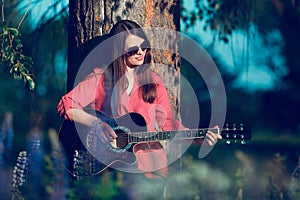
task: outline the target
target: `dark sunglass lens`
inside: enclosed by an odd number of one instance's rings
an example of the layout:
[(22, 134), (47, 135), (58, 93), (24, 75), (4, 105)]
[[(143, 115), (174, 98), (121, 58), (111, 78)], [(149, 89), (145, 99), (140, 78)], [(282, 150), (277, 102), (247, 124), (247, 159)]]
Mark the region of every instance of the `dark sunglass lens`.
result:
[(144, 41), (140, 46), (143, 51), (144, 51), (144, 50), (149, 48), (149, 46), (148, 42)]
[(145, 41), (139, 46), (141, 47), (135, 46), (128, 48), (127, 53), (127, 55), (131, 56), (137, 54), (138, 54), (139, 48), (143, 49), (141, 50), (143, 51), (149, 48), (149, 43)]
[(139, 49), (139, 47), (135, 46), (134, 47), (130, 47), (127, 51), (127, 54), (131, 56), (138, 53)]

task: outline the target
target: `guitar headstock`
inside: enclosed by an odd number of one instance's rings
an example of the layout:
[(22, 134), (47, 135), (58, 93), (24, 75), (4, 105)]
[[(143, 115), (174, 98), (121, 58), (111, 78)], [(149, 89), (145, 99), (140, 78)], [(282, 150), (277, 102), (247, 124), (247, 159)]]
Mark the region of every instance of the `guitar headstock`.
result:
[(231, 144), (233, 140), (234, 143), (240, 142), (242, 144), (246, 144), (246, 140), (250, 140), (252, 135), (249, 127), (245, 127), (242, 123), (238, 125), (236, 124), (231, 124), (233, 125), (226, 124), (224, 128), (222, 129), (221, 130), (221, 134), (223, 138), (224, 139), (225, 139), (227, 144)]

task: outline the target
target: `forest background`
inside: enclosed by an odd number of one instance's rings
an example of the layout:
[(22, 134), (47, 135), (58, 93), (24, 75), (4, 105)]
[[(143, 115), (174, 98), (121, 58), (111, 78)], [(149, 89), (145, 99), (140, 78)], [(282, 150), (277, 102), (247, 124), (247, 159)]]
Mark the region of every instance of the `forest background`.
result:
[[(191, 147), (181, 160), (182, 169), (186, 179), (175, 179), (174, 185), (168, 185), (175, 190), (178, 184), (195, 183), (186, 196), (193, 199), (200, 196), (209, 200), (209, 195), (221, 195), (224, 199), (262, 197), (269, 199), (293, 199), (299, 195), (300, 117), (298, 112), (300, 76), (299, 60), (300, 44), (300, 2), (296, 0), (282, 1), (278, 0), (266, 1), (207, 1), (206, 7), (199, 1), (184, 0), (181, 9), (181, 31), (196, 40), (210, 54), (220, 71), (226, 88), (227, 102), (227, 112), (226, 121), (231, 122), (242, 122), (251, 127), (252, 139), (245, 145), (237, 144), (228, 146), (225, 141), (221, 141), (208, 156), (201, 160), (196, 158), (197, 147)], [(0, 102), (0, 115), (2, 120), (1, 151), (1, 193), (8, 197), (39, 196), (53, 197), (58, 178), (52, 175), (56, 169), (54, 148), (49, 135), (59, 131), (62, 120), (57, 114), (55, 109), (60, 96), (66, 93), (68, 1), (52, 1), (46, 5), (41, 1), (3, 1), (2, 17), (8, 27), (18, 27), (24, 55), (31, 57), (33, 62), (25, 78), (25, 82), (13, 78), (7, 65), (1, 63)], [(33, 138), (39, 138), (40, 155), (35, 167), (31, 167), (26, 175), (25, 185), (12, 185), (15, 167), (21, 152), (31, 152)], [(210, 100), (207, 96), (207, 89), (204, 84), (199, 84), (199, 75), (192, 71), (188, 64), (183, 62), (181, 69), (183, 75), (188, 78), (199, 98), (200, 108), (210, 107)], [(12, 116), (13, 137), (4, 136), (4, 116)], [(95, 197), (110, 198), (115, 195), (113, 186), (109, 187), (112, 192), (106, 197), (97, 185), (88, 195)], [(76, 196), (76, 186), (70, 187), (65, 179), (65, 187), (60, 187), (62, 196), (66, 194)], [(203, 109), (203, 126), (209, 119), (209, 113)], [(188, 103), (183, 95), (182, 104)], [(198, 180), (190, 175), (197, 174)], [(184, 117), (190, 113), (182, 113)], [(211, 172), (216, 176), (208, 176)], [(35, 171), (39, 176), (34, 176)], [(2, 24), (2, 35), (4, 29)], [(3, 47), (3, 37), (1, 42)], [(30, 64), (30, 59), (26, 61)]]

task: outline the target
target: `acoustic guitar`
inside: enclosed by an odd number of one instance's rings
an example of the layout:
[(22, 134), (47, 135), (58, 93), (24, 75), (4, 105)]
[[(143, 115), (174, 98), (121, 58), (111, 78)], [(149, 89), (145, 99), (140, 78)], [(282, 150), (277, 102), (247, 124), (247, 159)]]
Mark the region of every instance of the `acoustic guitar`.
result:
[(65, 120), (62, 125), (59, 132), (59, 139), (63, 147), (67, 159), (66, 168), (74, 177), (94, 175), (99, 174), (109, 167), (116, 167), (129, 172), (135, 170), (136, 159), (132, 149), (133, 149), (135, 145), (148, 142), (157, 142), (165, 140), (188, 140), (205, 137), (207, 131), (212, 131), (221, 134), (228, 144), (234, 141), (235, 143), (238, 141), (242, 144), (251, 139), (251, 133), (249, 128), (245, 128), (242, 124), (238, 126), (235, 125), (231, 126), (227, 125), (223, 128), (209, 128), (195, 129), (179, 130), (152, 132), (147, 132), (146, 122), (140, 114), (136, 113), (129, 113), (118, 118), (112, 118), (100, 112), (92, 110), (94, 114), (103, 121), (110, 125), (117, 135), (116, 141), (106, 144), (102, 143), (98, 134), (101, 134), (101, 129), (97, 134), (89, 127), (78, 124), (68, 120)]

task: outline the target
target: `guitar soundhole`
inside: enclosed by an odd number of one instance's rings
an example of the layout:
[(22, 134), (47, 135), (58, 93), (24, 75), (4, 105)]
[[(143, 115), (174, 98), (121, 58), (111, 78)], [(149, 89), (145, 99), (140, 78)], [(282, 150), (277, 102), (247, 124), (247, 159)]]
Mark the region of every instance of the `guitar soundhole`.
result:
[(116, 126), (118, 127), (113, 127), (113, 129), (117, 135), (116, 142), (116, 147), (114, 151), (125, 151), (129, 149), (131, 145), (129, 144), (128, 139), (128, 133), (130, 133), (130, 130), (127, 128), (123, 126)]
[(128, 145), (128, 139), (127, 141), (128, 135), (122, 130), (115, 130), (115, 133), (118, 135), (117, 140), (117, 148), (123, 149), (127, 147), (126, 146)]

